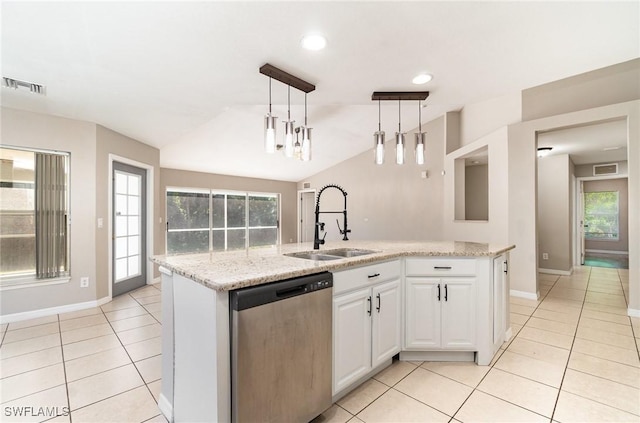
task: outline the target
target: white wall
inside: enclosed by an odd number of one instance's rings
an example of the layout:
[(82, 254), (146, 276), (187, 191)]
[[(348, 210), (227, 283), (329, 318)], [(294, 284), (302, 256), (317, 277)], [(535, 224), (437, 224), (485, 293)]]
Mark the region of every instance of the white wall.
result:
[(471, 104), (465, 105), (460, 113), (460, 146), (464, 146), (474, 142), (482, 137), (487, 135), (502, 127), (522, 121), (522, 99), (521, 92), (517, 92), (499, 97)]
[[(444, 197), (443, 234), (444, 239), (463, 241), (497, 243), (505, 245), (514, 243), (508, 238), (508, 208), (508, 176), (507, 157), (508, 134), (507, 127), (503, 127), (447, 155), (445, 159)], [(456, 159), (488, 146), (488, 155), (489, 217), (488, 221), (467, 221), (455, 219), (455, 208), (456, 182), (455, 173)]]

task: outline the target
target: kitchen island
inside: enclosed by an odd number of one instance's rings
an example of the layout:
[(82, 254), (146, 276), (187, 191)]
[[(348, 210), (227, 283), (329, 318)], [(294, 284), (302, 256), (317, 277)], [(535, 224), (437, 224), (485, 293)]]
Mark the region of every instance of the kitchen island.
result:
[[(482, 365), (488, 364), (496, 350), (510, 335), (508, 316), (508, 279), (506, 272), (507, 253), (514, 246), (463, 242), (338, 241), (328, 242), (320, 251), (347, 248), (372, 251), (366, 255), (328, 260), (307, 260), (290, 255), (313, 250), (310, 243), (284, 245), (240, 251), (153, 257), (152, 261), (161, 265), (163, 305), (163, 363), (162, 390), (159, 401), (160, 409), (170, 421), (231, 421), (230, 408), (231, 400), (229, 291), (327, 271), (334, 273), (334, 333), (336, 329), (338, 296), (352, 295), (362, 288), (357, 280), (371, 270), (368, 282), (388, 282), (389, 278), (397, 280), (399, 301), (395, 349), (387, 351), (408, 360), (422, 359), (443, 360), (471, 359)], [(334, 397), (343, 395), (392, 360), (390, 356), (365, 366), (359, 366), (357, 373), (351, 372), (334, 391)], [(426, 311), (437, 310), (438, 333), (422, 324)], [(466, 319), (463, 338), (457, 328), (445, 328), (461, 311)], [(437, 285), (437, 302), (432, 305), (415, 300), (434, 300)], [(445, 301), (459, 309), (445, 307)], [(340, 361), (334, 348), (334, 362)], [(334, 335), (334, 345), (342, 342)], [(375, 271), (382, 265), (385, 273)], [(387, 269), (394, 269), (386, 277)]]

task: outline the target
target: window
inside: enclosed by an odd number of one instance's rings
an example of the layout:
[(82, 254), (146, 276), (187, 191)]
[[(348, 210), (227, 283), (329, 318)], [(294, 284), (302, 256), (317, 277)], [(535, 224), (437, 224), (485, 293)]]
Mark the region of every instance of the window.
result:
[(270, 245), (278, 244), (278, 217), (279, 211), (277, 194), (248, 193), (178, 189), (167, 189), (167, 254), (231, 250)]
[(2, 223), (0, 227), (0, 278), (4, 281), (23, 281), (35, 279), (49, 279), (68, 276), (69, 270), (68, 217), (68, 182), (69, 154), (1, 147), (0, 152), (0, 219)]
[(604, 191), (602, 192), (588, 192), (584, 193), (585, 205), (585, 239), (592, 240), (619, 240), (619, 193), (616, 191)]

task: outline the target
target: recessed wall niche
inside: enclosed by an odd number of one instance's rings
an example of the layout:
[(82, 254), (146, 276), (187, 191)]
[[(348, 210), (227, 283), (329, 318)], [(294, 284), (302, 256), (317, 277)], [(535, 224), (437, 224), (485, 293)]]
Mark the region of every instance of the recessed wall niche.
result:
[(465, 155), (455, 159), (455, 174), (454, 178), (455, 182), (455, 220), (466, 221), (488, 221), (489, 212), (488, 208), (489, 174), (488, 146), (484, 146)]

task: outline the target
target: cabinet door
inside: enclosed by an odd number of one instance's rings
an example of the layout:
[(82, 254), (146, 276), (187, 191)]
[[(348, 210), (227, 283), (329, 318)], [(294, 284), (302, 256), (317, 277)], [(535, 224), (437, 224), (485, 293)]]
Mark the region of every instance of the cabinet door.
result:
[(398, 353), (401, 348), (401, 300), (400, 279), (396, 280), (376, 286), (372, 290), (373, 311), (372, 332), (372, 367), (374, 367)]
[(337, 296), (333, 300), (333, 395), (348, 386), (371, 369), (371, 311), (372, 305), (369, 287), (351, 293)]
[(426, 349), (439, 348), (441, 344), (440, 334), (441, 320), (440, 322), (441, 311), (440, 313), (441, 303), (438, 299), (439, 295), (442, 296), (443, 290), (440, 279), (436, 278), (417, 278), (411, 277), (406, 279), (406, 332), (405, 347), (409, 349)]
[(470, 349), (475, 346), (476, 328), (476, 299), (475, 288), (476, 284), (474, 278), (442, 278), (443, 288), (441, 301), (442, 309), (442, 348), (451, 349)]

